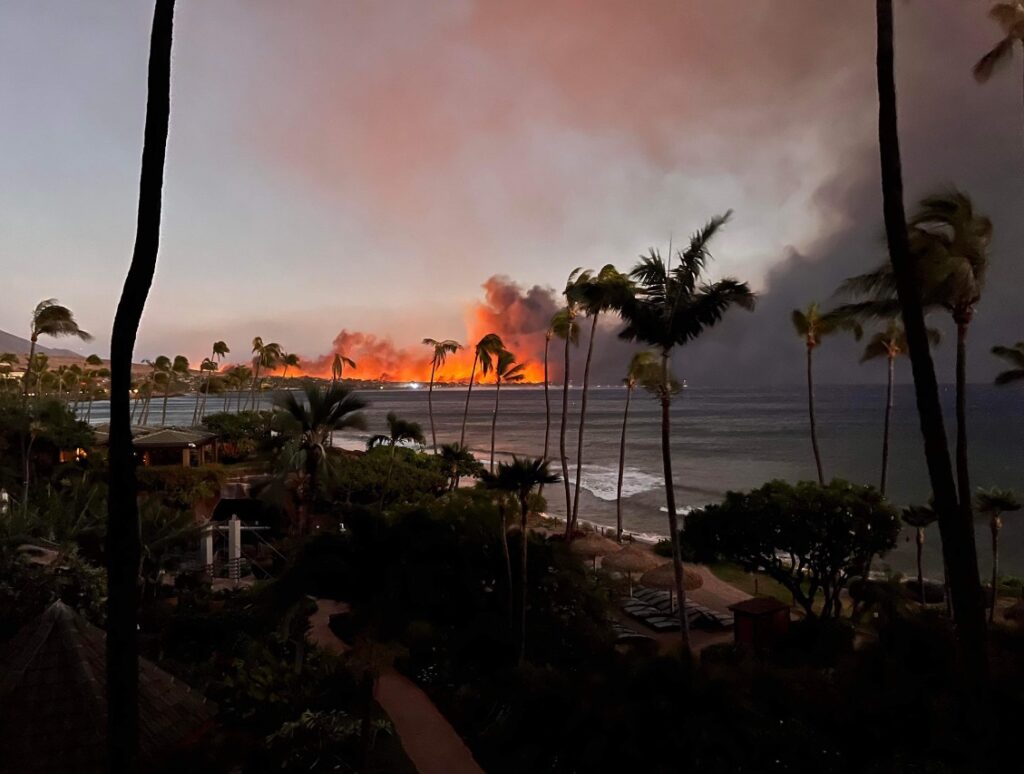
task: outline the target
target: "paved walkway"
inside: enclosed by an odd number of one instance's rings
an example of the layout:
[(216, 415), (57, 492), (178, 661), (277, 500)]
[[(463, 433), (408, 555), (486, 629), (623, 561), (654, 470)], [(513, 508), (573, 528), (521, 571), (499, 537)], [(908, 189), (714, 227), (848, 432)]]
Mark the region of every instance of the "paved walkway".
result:
[[(394, 670), (387, 670), (378, 679), (375, 689), (375, 699), (390, 718), (407, 756), (420, 774), (484, 774), (465, 743), (424, 692), (412, 682)], [(332, 615), (349, 611), (348, 603), (318, 598), (316, 612), (309, 617), (310, 627), (306, 638), (313, 644), (329, 652), (340, 655), (350, 648), (329, 629), (329, 620)]]
[(463, 741), (422, 690), (411, 681), (392, 669), (379, 676), (374, 697), (392, 720), (405, 752), (420, 774), (484, 774)]

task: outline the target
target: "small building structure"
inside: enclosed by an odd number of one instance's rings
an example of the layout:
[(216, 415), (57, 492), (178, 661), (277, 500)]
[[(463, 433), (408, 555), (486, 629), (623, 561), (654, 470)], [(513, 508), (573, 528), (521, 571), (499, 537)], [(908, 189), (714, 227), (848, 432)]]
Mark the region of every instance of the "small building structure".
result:
[(790, 605), (770, 596), (751, 598), (730, 606), (729, 610), (734, 614), (734, 639), (736, 644), (746, 646), (756, 650), (767, 650), (775, 644), (788, 632), (790, 620)]
[[(100, 773), (108, 771), (106, 744), (107, 708), (105, 632), (85, 620), (59, 600), (23, 628), (0, 652), (0, 769), (27, 773), (70, 772)], [(216, 708), (201, 695), (143, 658), (139, 660), (139, 726), (140, 768), (144, 771), (164, 770), (178, 754), (195, 747), (210, 728)]]
[[(132, 427), (133, 443), (141, 464), (146, 465), (179, 465), (183, 467), (197, 467), (219, 461), (219, 445), (217, 435), (208, 431), (194, 428), (162, 427), (136, 427)], [(96, 443), (102, 445), (107, 445), (109, 436), (109, 423), (95, 427)]]

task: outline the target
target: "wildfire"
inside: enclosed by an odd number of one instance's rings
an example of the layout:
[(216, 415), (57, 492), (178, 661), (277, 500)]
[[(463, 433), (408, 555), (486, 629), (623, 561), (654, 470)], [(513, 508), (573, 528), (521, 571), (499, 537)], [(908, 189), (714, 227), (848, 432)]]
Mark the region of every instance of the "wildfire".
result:
[[(545, 332), (557, 305), (551, 290), (537, 286), (525, 290), (505, 277), (493, 276), (483, 284), (484, 298), (467, 309), (465, 336), (459, 340), (464, 348), (449, 357), (435, 376), (437, 383), (468, 383), (473, 363), (473, 345), (486, 334), (493, 332), (501, 336), (506, 348), (516, 354), (518, 362), (526, 363), (524, 371), (526, 383), (541, 383), (544, 377), (543, 356)], [(431, 351), (423, 345), (397, 346), (390, 338), (344, 329), (335, 337), (331, 352), (318, 357), (302, 361), (300, 367), (289, 369), (289, 375), (306, 375), (330, 378), (334, 353), (341, 353), (357, 362), (357, 370), (345, 369), (344, 376), (391, 382), (426, 382), (430, 379)], [(493, 375), (483, 379), (478, 368), (477, 382), (493, 382)]]

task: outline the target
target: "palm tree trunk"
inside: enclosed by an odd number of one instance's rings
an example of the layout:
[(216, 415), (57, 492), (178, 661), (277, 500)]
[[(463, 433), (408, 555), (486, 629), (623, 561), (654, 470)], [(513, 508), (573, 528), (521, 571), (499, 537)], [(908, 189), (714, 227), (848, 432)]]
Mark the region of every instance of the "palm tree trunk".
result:
[(435, 425), (432, 409), (432, 396), (436, 367), (436, 358), (432, 363), (428, 393), (428, 412), (431, 428), (432, 444), (433, 454), (437, 455), (437, 449)]
[(520, 583), (521, 593), (519, 653), (518, 661), (521, 666), (525, 659), (526, 641), (527, 597), (527, 563), (528, 541), (527, 525), (528, 503), (524, 497), (520, 502), (521, 512), (521, 554)]
[(571, 521), (573, 530), (575, 530), (578, 517), (578, 510), (582, 476), (583, 452), (583, 445), (590, 370), (597, 323), (599, 318), (599, 312), (595, 312), (593, 316), (585, 364), (577, 442), (577, 455), (576, 474)]
[(34, 358), (37, 340), (37, 334), (33, 332), (30, 338), (30, 349), (27, 363), (25, 373), (23, 377), (23, 396), (28, 397), (29, 384), (31, 376), (33, 372), (34, 362)]
[(259, 381), (260, 369), (260, 363), (258, 359), (255, 364), (253, 378), (250, 391), (249, 399), (245, 405), (247, 409), (251, 406), (251, 410), (255, 411), (257, 404), (257, 385)]
[(988, 669), (983, 599), (979, 578), (973, 525), (958, 506), (957, 493), (950, 461), (936, 378), (927, 336), (922, 307), (912, 265), (904, 206), (894, 70), (893, 19), (893, 0), (876, 0), (877, 24), (877, 75), (879, 99), (879, 139), (886, 234), (911, 361), (926, 457), (954, 606), (954, 618), (967, 679), (980, 686), (987, 680)]
[(156, 0), (150, 51), (147, 110), (140, 179), (137, 233), (132, 259), (115, 316), (110, 347), (111, 365), (108, 522), (106, 545), (108, 585), (106, 655), (108, 715), (107, 719), (108, 761), (110, 770), (131, 773), (138, 771), (138, 677), (137, 606), (141, 553), (129, 401), (132, 357), (139, 324), (154, 275), (159, 244), (163, 175), (170, 106), (170, 71), (174, 0)]
[(678, 603), (678, 612), (681, 630), (681, 641), (684, 650), (689, 653), (690, 649), (688, 620), (686, 614), (686, 595), (683, 580), (683, 572), (671, 460), (671, 448), (670, 407), (671, 403), (669, 355), (668, 351), (662, 351), (662, 385), (661, 389), (662, 437), (662, 453), (670, 538)]
[(994, 621), (994, 617), (997, 599), (998, 565), (998, 550), (999, 526), (997, 518), (993, 518), (990, 524), (992, 543), (992, 556), (993, 556), (991, 585), (992, 585), (992, 594), (988, 620), (991, 625)]
[(923, 570), (923, 550), (925, 539), (925, 533), (924, 528), (918, 526), (916, 534), (916, 557), (918, 584), (918, 588), (920, 599), (920, 603), (923, 608), (926, 604), (926, 597), (924, 585)]
[(382, 513), (386, 495), (389, 489), (394, 467), (397, 447), (397, 441), (392, 438), (389, 464), (385, 482), (382, 488), (378, 511)]
[(956, 374), (956, 420), (957, 424), (956, 453), (957, 485), (963, 518), (973, 522), (972, 494), (970, 483), (967, 436), (966, 399), (966, 341), (968, 324), (964, 322), (957, 322)]
[(490, 458), (489, 471), (493, 474), (495, 466), (495, 451), (496, 429), (496, 424), (498, 413), (501, 378), (496, 376), (495, 402), (492, 417), (491, 439), (490, 450)]
[(169, 382), (164, 385), (164, 392), (163, 396), (162, 403), (161, 426), (166, 426), (166, 414), (167, 408), (168, 394), (170, 386)]
[[(549, 389), (549, 362), (548, 357), (549, 353), (550, 337), (546, 335), (544, 349), (544, 388), (545, 410), (545, 424), (544, 445), (542, 457), (547, 462), (549, 451), (549, 442), (551, 419), (551, 413)], [(544, 484), (542, 483), (539, 488), (539, 493), (543, 496)]]
[(633, 387), (627, 386), (627, 396), (624, 411), (620, 443), (619, 466), (617, 483), (616, 504), (616, 519), (617, 523), (616, 532), (616, 538), (619, 543), (622, 539), (623, 530), (622, 507), (622, 495), (626, 446), (626, 435), (632, 388)]
[(886, 492), (889, 449), (889, 442), (892, 410), (894, 403), (894, 368), (895, 358), (889, 355), (888, 363), (887, 394), (884, 421), (882, 452), (882, 465), (880, 487), (880, 493), (884, 496)]
[(474, 353), (474, 357), (471, 369), (465, 404), (461, 431), (460, 436), (460, 445), (465, 446), (465, 435), (471, 394), (475, 376), (475, 372), (478, 360), (478, 353)]
[(817, 437), (814, 403), (813, 370), (812, 362), (813, 352), (813, 348), (809, 343), (807, 346), (806, 371), (808, 398), (808, 408), (811, 438), (817, 473), (818, 481), (823, 487), (825, 483), (821, 458)]
[(509, 547), (504, 500), (501, 499), (498, 506), (500, 534), (507, 585), (507, 599), (509, 631), (510, 641), (514, 634), (515, 627), (514, 622), (515, 618), (514, 599), (514, 588)]
[(572, 323), (571, 317), (568, 324), (570, 329), (566, 332), (565, 342), (563, 384), (562, 412), (560, 430), (560, 460), (566, 500), (566, 527), (565, 536), (567, 541), (571, 541), (573, 536), (573, 530), (571, 518), (572, 504), (572, 497), (568, 471), (568, 460), (565, 441), (567, 425), (570, 372), (570, 350)]

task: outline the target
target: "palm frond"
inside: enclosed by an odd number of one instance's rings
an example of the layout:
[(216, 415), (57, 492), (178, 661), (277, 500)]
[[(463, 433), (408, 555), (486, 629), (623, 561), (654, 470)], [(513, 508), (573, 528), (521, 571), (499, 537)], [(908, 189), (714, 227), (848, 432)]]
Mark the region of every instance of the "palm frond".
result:
[(1007, 36), (998, 42), (993, 48), (980, 58), (974, 66), (972, 71), (975, 78), (979, 83), (986, 83), (991, 77), (997, 68), (1007, 63), (1011, 58), (1014, 41), (1013, 37)]

